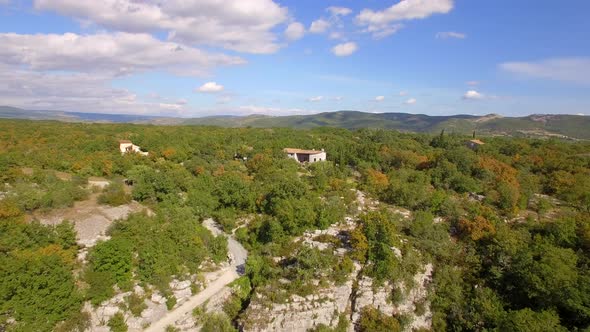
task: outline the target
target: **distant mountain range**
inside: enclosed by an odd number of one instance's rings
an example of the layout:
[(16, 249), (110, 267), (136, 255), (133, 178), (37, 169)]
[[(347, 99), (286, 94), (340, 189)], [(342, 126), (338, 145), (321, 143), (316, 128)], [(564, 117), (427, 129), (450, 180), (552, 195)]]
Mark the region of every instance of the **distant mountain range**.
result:
[(252, 115), (246, 116), (217, 116), (198, 118), (179, 118), (133, 115), (88, 113), (56, 111), (26, 110), (5, 106), (0, 106), (0, 118), (5, 118), (39, 120), (52, 120), (72, 122), (126, 123), (172, 125), (206, 125), (226, 127), (251, 127), (268, 128), (273, 127), (312, 128), (326, 126), (350, 129), (369, 128), (396, 129), (400, 131), (433, 133), (443, 131), (469, 134), (474, 131), (481, 135), (502, 135), (540, 137), (554, 137), (581, 139), (590, 139), (590, 116), (570, 115), (532, 115), (521, 117), (505, 117), (494, 114), (482, 116), (463, 115), (441, 116), (431, 116), (420, 114), (394, 113), (368, 113), (356, 111), (347, 111), (329, 112), (311, 115), (279, 116)]

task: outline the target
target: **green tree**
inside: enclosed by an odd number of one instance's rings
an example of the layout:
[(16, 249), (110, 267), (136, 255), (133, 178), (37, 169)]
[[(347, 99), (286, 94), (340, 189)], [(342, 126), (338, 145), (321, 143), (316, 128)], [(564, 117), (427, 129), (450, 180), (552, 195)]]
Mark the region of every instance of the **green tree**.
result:
[(59, 252), (46, 254), (44, 249), (37, 251), (25, 251), (4, 256), (0, 256), (0, 280), (4, 280), (0, 284), (0, 312), (9, 313), (23, 330), (38, 331), (47, 331), (52, 329), (57, 323), (70, 317), (79, 311), (81, 307), (81, 297), (78, 292), (70, 265), (64, 261)]
[(536, 312), (526, 307), (525, 309), (509, 312), (501, 325), (501, 330), (506, 331), (525, 332), (554, 332), (567, 331), (567, 329), (561, 326), (560, 323), (559, 317), (555, 312), (549, 311)]
[(361, 311), (360, 317), (358, 325), (358, 330), (361, 332), (397, 332), (402, 331), (399, 321), (395, 317), (388, 316), (382, 313), (377, 309), (371, 306), (365, 306)]

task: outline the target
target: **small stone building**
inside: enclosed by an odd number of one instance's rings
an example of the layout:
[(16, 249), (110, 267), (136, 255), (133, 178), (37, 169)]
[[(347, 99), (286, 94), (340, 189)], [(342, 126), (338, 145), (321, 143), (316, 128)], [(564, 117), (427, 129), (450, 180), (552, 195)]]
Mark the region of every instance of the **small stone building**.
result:
[(148, 155), (148, 152), (146, 152), (142, 151), (140, 147), (136, 145), (134, 145), (131, 141), (127, 140), (121, 140), (119, 141), (120, 145), (120, 150), (122, 154), (131, 153), (137, 153), (141, 155), (146, 156)]
[(467, 147), (473, 150), (477, 150), (480, 146), (484, 145), (485, 143), (478, 139), (474, 139), (467, 141), (466, 144)]
[(308, 162), (310, 163), (322, 161), (326, 161), (326, 152), (322, 149), (321, 151), (315, 150), (308, 150), (292, 148), (285, 148), (283, 151), (287, 153), (288, 157), (294, 159), (300, 163)]

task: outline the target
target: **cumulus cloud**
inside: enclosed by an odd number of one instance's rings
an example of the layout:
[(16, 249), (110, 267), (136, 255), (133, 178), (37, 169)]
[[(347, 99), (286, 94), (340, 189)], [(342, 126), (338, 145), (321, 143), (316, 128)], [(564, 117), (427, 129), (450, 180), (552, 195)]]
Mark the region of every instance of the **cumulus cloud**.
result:
[(185, 105), (179, 102), (146, 102), (141, 100), (132, 92), (126, 89), (116, 88), (111, 87), (111, 77), (93, 73), (76, 73), (72, 74), (36, 72), (26, 69), (17, 69), (11, 66), (0, 64), (0, 100), (5, 104), (30, 109), (58, 110), (69, 111), (107, 113), (163, 115), (184, 115)]
[(364, 32), (371, 33), (376, 38), (383, 38), (396, 32), (404, 26), (394, 23), (407, 20), (423, 19), (435, 14), (445, 14), (449, 12), (453, 9), (453, 0), (403, 0), (388, 8), (381, 10), (375, 11), (371, 9), (363, 9), (356, 18), (357, 25), (365, 27)]
[(198, 92), (207, 93), (216, 93), (220, 92), (224, 90), (224, 86), (216, 83), (217, 82), (207, 82), (202, 85), (198, 88), (197, 89)]
[(542, 60), (531, 62), (507, 62), (499, 65), (500, 69), (510, 73), (526, 77), (559, 81), (570, 82), (581, 84), (590, 84), (590, 57), (567, 57), (563, 58), (555, 58)]
[(463, 99), (466, 100), (480, 100), (485, 98), (485, 96), (477, 91), (475, 90), (469, 90), (463, 95)]
[(53, 11), (63, 15), (69, 16), (107, 28), (132, 33), (151, 33), (157, 31), (166, 31), (171, 40), (192, 44), (204, 44), (247, 53), (275, 53), (280, 47), (273, 29), (280, 25), (286, 23), (289, 17), (288, 9), (279, 5), (272, 0), (224, 0), (169, 0), (165, 1), (153, 0), (112, 0), (90, 1), (68, 0), (34, 0), (34, 7), (38, 10)]
[(347, 43), (342, 43), (337, 45), (332, 48), (332, 53), (337, 56), (348, 56), (352, 54), (358, 50), (358, 47), (356, 43), (352, 42), (345, 42)]
[(311, 97), (307, 99), (307, 101), (312, 102), (318, 102), (323, 100), (325, 98), (322, 96), (314, 96), (316, 97)]
[(296, 22), (292, 22), (294, 23), (289, 24), (284, 33), (285, 33), (286, 38), (291, 41), (299, 40), (300, 39), (304, 36), (305, 32), (305, 28), (302, 23)]
[(375, 101), (380, 102), (384, 101), (385, 99), (385, 97), (383, 96), (377, 96), (376, 98), (375, 96)]
[(407, 100), (404, 103), (404, 104), (409, 105), (411, 105), (416, 104), (417, 100), (415, 98), (411, 98)]
[(320, 19), (313, 21), (310, 26), (309, 31), (311, 33), (323, 33), (327, 31), (327, 30), (330, 26), (330, 22), (327, 21), (323, 19)]
[(447, 39), (451, 38), (460, 39), (464, 39), (467, 37), (466, 34), (462, 33), (449, 31), (450, 32), (439, 32), (435, 35), (437, 39)]
[(331, 6), (326, 9), (331, 15), (336, 16), (346, 16), (352, 13), (352, 10), (349, 8), (343, 7)]
[(25, 35), (10, 33), (2, 33), (0, 37), (0, 63), (16, 66), (24, 66), (34, 70), (43, 71), (53, 70), (85, 72), (97, 72), (110, 75), (121, 75), (150, 70), (163, 69), (172, 72), (185, 75), (203, 75), (216, 66), (225, 65), (236, 65), (246, 63), (239, 57), (204, 52), (198, 49), (172, 42), (163, 42), (148, 34), (134, 34), (124, 33), (88, 35), (81, 35), (70, 33), (60, 35), (56, 34), (47, 34)]

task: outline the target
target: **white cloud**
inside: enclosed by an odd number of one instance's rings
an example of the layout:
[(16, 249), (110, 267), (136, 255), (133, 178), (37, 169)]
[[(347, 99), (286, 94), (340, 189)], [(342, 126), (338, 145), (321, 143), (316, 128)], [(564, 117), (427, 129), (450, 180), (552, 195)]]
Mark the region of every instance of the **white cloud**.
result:
[(467, 81), (466, 84), (470, 86), (476, 86), (480, 84), (480, 82), (478, 81)]
[(332, 39), (345, 39), (342, 33), (340, 32), (334, 31), (329, 34), (329, 38)]
[(205, 83), (197, 89), (198, 92), (207, 93), (216, 93), (220, 92), (224, 90), (224, 86), (216, 83), (217, 82), (208, 82), (206, 83)]
[(343, 7), (331, 6), (326, 9), (331, 15), (336, 16), (346, 16), (352, 13), (352, 10), (349, 8)]
[(330, 22), (327, 21), (323, 19), (320, 19), (313, 21), (310, 26), (309, 31), (311, 33), (323, 33), (327, 31), (327, 30), (330, 26)]
[(88, 35), (89, 36), (67, 33), (62, 35), (50, 34), (23, 35), (11, 33), (2, 33), (0, 37), (0, 63), (15, 66), (24, 66), (34, 70), (43, 71), (51, 70), (85, 72), (93, 72), (115, 76), (144, 71), (164, 69), (178, 74), (189, 75), (204, 75), (211, 69), (220, 65), (234, 65), (246, 63), (242, 58), (220, 54), (207, 53), (198, 49), (171, 42), (163, 42), (147, 34), (134, 34), (124, 33)]
[(325, 98), (322, 96), (317, 96), (309, 98), (308, 97), (307, 101), (312, 102), (318, 102), (323, 100)]
[(245, 105), (239, 107), (239, 114), (246, 115), (250, 115), (255, 114), (275, 116), (293, 115), (310, 114), (319, 113), (319, 111), (315, 110), (302, 109), (298, 108), (284, 108), (270, 107), (254, 105)]
[(408, 95), (408, 92), (406, 91), (400, 91), (399, 94), (399, 96), (404, 96)]
[(341, 96), (336, 96), (331, 98), (335, 101), (339, 101), (338, 102), (343, 100), (343, 97)]
[(185, 111), (184, 105), (178, 102), (176, 106), (172, 107), (173, 102), (146, 102), (138, 99), (134, 93), (128, 90), (119, 88), (112, 88), (111, 77), (93, 73), (76, 73), (72, 74), (56, 73), (44, 73), (0, 64), (0, 98), (3, 104), (29, 109), (57, 110), (86, 112), (132, 114), (161, 115), (183, 115)]
[(416, 104), (417, 100), (415, 98), (411, 98), (407, 100), (404, 103), (404, 104), (409, 105), (411, 105)]
[(485, 98), (485, 96), (475, 90), (469, 90), (463, 95), (463, 99), (468, 100), (480, 100)]
[(352, 42), (345, 42), (347, 43), (342, 43), (337, 45), (332, 48), (332, 53), (337, 56), (348, 56), (352, 54), (357, 51), (358, 47), (356, 43)]
[(453, 6), (453, 0), (403, 0), (381, 11), (375, 11), (371, 9), (363, 9), (356, 19), (357, 24), (365, 27), (364, 32), (372, 33), (375, 38), (382, 38), (397, 32), (403, 25), (392, 23), (406, 20), (423, 19), (435, 14), (445, 14), (452, 10)]
[(590, 84), (590, 57), (567, 57), (563, 58), (556, 58), (548, 59), (532, 62), (509, 62), (500, 64), (500, 68), (505, 71), (518, 75), (535, 78), (569, 82), (584, 84)]
[(151, 0), (111, 0), (91, 1), (69, 0), (34, 0), (34, 7), (38, 10), (54, 11), (60, 14), (77, 18), (83, 21), (94, 23), (105, 28), (134, 33), (151, 33), (157, 31), (166, 31), (170, 39), (185, 43), (210, 45), (246, 53), (274, 53), (280, 48), (273, 30), (279, 25), (286, 23), (289, 17), (288, 9), (279, 5), (272, 0), (169, 0), (165, 1)]
[(160, 108), (168, 110), (182, 110), (184, 106), (185, 105), (174, 103), (160, 103), (159, 106)]
[(450, 32), (439, 32), (434, 36), (439, 39), (446, 39), (451, 38), (460, 39), (464, 39), (467, 37), (466, 34), (462, 33), (449, 31)]
[(385, 96), (377, 96), (376, 98), (375, 96), (375, 101), (380, 102), (384, 101), (385, 100)]
[(294, 23), (289, 24), (284, 33), (285, 33), (286, 38), (291, 41), (299, 40), (300, 39), (304, 36), (305, 32), (305, 28), (302, 23), (296, 22), (292, 22)]
[(363, 32), (367, 33), (371, 33), (373, 38), (378, 40), (387, 37), (396, 33), (403, 28), (404, 28), (404, 24), (392, 24), (390, 25), (384, 26), (382, 27), (370, 26), (364, 29)]

